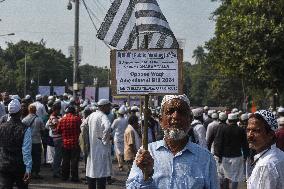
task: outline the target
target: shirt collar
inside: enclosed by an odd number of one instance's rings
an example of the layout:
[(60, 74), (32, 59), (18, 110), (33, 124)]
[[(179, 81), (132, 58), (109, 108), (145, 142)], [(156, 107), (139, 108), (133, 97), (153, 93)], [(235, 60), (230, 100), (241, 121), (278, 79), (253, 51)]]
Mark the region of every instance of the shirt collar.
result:
[[(195, 154), (197, 153), (197, 147), (193, 143), (189, 141), (186, 145), (182, 150), (181, 152), (188, 151)], [(169, 150), (169, 149), (166, 144), (165, 140), (159, 140), (161, 141), (157, 141), (156, 148), (156, 150), (159, 150), (163, 148)]]
[(261, 157), (262, 156), (264, 156), (262, 155), (271, 149), (275, 149), (276, 148), (276, 144), (272, 144), (274, 145), (271, 145), (271, 147), (267, 149), (266, 149), (259, 153), (254, 156), (254, 160), (255, 160)]

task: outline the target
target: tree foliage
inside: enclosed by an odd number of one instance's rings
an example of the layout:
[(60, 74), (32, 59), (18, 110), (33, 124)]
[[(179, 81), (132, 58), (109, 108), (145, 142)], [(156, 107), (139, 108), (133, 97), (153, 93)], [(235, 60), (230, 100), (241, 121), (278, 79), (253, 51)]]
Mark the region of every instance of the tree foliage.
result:
[(260, 88), (268, 88), (278, 92), (283, 92), (284, 86), (283, 80), (284, 78), (284, 22), (284, 1), (280, 0), (222, 0), (219, 8), (214, 13), (213, 17), (216, 21), (215, 37), (210, 40), (206, 46), (209, 52), (208, 57), (219, 71), (225, 75), (243, 78), (247, 86), (257, 89)]
[[(73, 64), (72, 57), (67, 57), (59, 50), (48, 48), (46, 48), (44, 43), (38, 43), (23, 41), (21, 41), (15, 44), (9, 42), (6, 49), (0, 48), (0, 91), (7, 91), (13, 94), (18, 94), (22, 96), (24, 94), (25, 78), (25, 61), (27, 70), (26, 74), (27, 92), (30, 93), (32, 88), (37, 88), (37, 86), (48, 86), (51, 79), (54, 86), (65, 86), (65, 78), (71, 86), (72, 85), (73, 69)], [(79, 70), (81, 77), (81, 81), (89, 85), (93, 84), (93, 77), (96, 76), (102, 81), (99, 86), (106, 86), (108, 75), (108, 70), (105, 68), (100, 68), (88, 65), (79, 66)], [(35, 84), (31, 84), (31, 80), (35, 80)]]

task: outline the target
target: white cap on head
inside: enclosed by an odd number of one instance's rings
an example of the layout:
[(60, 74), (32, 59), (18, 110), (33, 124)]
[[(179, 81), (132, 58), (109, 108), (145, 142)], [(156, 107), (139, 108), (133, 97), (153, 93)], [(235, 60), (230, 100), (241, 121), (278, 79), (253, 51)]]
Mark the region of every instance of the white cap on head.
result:
[(210, 108), (208, 106), (204, 106), (203, 110), (208, 110)]
[(230, 113), (228, 116), (228, 120), (238, 120), (238, 114), (236, 113)]
[(54, 97), (52, 96), (48, 96), (48, 100), (54, 100)]
[(227, 114), (224, 112), (220, 112), (219, 115), (219, 120), (223, 121), (227, 120)]
[(212, 116), (212, 114), (216, 111), (214, 110), (208, 110), (208, 114), (211, 118)]
[(130, 110), (133, 111), (139, 111), (139, 110), (138, 106), (132, 106)]
[(241, 115), (240, 120), (245, 121), (243, 120), (248, 120), (248, 118), (249, 118), (247, 113), (245, 113)]
[(199, 117), (203, 115), (203, 109), (201, 108), (195, 108), (197, 109), (193, 109), (192, 112), (194, 117)]
[(39, 95), (36, 95), (36, 100), (41, 100), (42, 98), (41, 94), (37, 94)]
[(125, 107), (120, 107), (118, 111), (119, 114), (125, 114), (126, 110), (125, 111)]
[(28, 93), (25, 97), (26, 101), (27, 100), (31, 99), (31, 97)]
[(21, 105), (19, 101), (20, 100), (14, 99), (8, 104), (8, 111), (11, 115), (12, 114), (19, 112), (21, 109)]
[(97, 104), (99, 106), (108, 105), (106, 104), (111, 104), (111, 102), (107, 99), (100, 99)]
[(67, 93), (63, 93), (64, 98), (65, 97), (68, 97), (68, 94)]
[(214, 119), (218, 119), (218, 113), (213, 113), (211, 117)]
[(282, 106), (278, 108), (277, 112), (280, 113), (284, 113), (284, 108)]
[(12, 94), (11, 99), (15, 99), (20, 100), (22, 99), (18, 96), (20, 95), (13, 95)]
[(237, 113), (238, 111), (238, 109), (237, 108), (233, 108), (231, 112), (232, 113)]
[(277, 121), (279, 126), (282, 125), (280, 126), (284, 127), (284, 117), (280, 117)]

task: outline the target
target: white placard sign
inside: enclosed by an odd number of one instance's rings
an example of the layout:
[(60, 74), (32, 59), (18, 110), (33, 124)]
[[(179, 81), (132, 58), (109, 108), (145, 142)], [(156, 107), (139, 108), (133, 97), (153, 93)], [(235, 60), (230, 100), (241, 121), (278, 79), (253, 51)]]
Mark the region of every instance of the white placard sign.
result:
[(175, 49), (160, 49), (158, 50), (150, 49), (148, 50), (116, 51), (115, 56), (115, 70), (116, 90), (116, 94), (171, 94), (175, 94), (179, 93), (180, 89), (181, 80), (180, 71), (180, 62), (179, 50)]

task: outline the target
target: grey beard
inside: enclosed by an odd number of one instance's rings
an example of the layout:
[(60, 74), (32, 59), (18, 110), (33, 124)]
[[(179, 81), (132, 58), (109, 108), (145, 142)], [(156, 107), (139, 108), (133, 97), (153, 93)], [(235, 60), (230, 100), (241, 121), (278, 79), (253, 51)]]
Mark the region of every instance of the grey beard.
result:
[(164, 137), (168, 139), (176, 140), (180, 140), (186, 137), (187, 135), (187, 133), (183, 130), (178, 129), (174, 128), (175, 129), (167, 129), (163, 131), (164, 133)]

